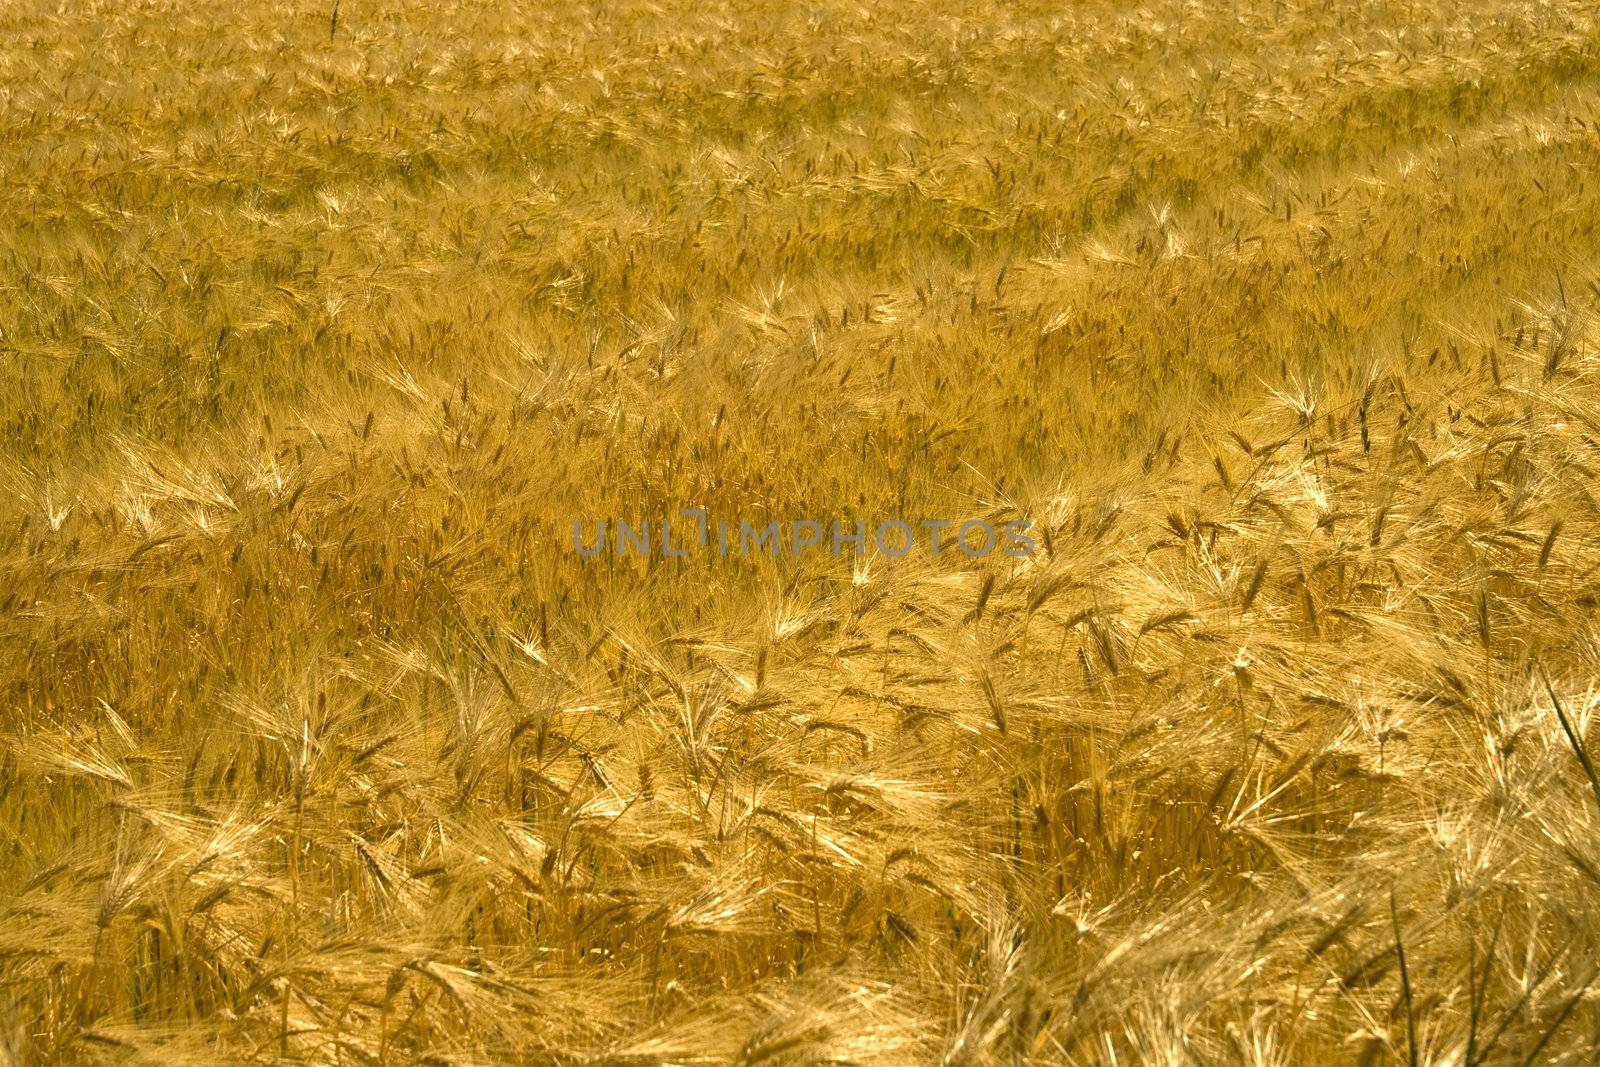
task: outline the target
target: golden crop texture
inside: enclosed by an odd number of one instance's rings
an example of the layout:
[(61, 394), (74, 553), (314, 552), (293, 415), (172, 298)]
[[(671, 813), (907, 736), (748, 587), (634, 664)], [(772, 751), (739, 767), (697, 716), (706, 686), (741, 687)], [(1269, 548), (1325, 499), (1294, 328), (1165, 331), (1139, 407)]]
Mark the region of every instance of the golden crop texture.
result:
[[(0, 1064), (619, 1065), (1590, 1065), (1600, 1058), (1600, 334), (1600, 7), (1574, 0), (814, 0), (342, 0), (11, 0), (0, 8)], [(694, 507), (714, 521), (1031, 521), (1035, 553), (577, 555), (572, 522), (673, 520)]]

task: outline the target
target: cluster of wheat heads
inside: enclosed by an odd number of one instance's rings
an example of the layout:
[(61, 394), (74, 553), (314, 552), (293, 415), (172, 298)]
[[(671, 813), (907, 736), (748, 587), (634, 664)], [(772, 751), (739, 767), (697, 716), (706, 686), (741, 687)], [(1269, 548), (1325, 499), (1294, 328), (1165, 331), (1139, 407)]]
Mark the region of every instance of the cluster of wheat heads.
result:
[[(1592, 1064), (1600, 1053), (1599, 726), (1600, 470), (1600, 11), (1580, 2), (1081, 2), (366, 2), (12, 1), (0, 18), (0, 1063), (620, 1064)], [(1038, 534), (1032, 556), (579, 557), (567, 542), (573, 519), (655, 521), (691, 506), (723, 519), (1027, 518)]]

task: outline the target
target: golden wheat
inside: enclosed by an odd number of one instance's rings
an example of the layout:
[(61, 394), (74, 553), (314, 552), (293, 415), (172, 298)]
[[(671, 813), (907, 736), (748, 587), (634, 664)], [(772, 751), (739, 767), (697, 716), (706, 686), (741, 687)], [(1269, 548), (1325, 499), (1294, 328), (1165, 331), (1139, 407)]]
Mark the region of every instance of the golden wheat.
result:
[[(1600, 614), (1600, 9), (1567, 0), (982, 3), (621, 0), (618, 4), (14, 2), (0, 12), (0, 1063), (633, 1064), (1585, 1064), (1600, 1062)], [(716, 550), (791, 519), (815, 524), (819, 551)], [(1035, 551), (973, 553), (958, 532), (1029, 522)], [(651, 554), (572, 550), (603, 520), (653, 540)], [(904, 518), (910, 551), (874, 546), (871, 523)], [(827, 542), (863, 521), (860, 555)]]

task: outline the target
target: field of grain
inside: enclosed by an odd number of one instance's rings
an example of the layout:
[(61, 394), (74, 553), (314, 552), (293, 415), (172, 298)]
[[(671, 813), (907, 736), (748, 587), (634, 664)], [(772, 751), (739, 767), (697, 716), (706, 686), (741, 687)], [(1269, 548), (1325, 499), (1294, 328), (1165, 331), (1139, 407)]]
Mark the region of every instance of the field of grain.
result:
[[(1066, 0), (595, 0), (279, 0), (10, 0), (0, 30), (0, 1064), (1053, 1065), (1588, 1065), (1600, 1058), (1600, 418), (1600, 7), (1571, 0)], [(761, 552), (575, 553), (573, 523), (677, 521), (686, 508), (719, 520), (1031, 522), (1035, 552)]]

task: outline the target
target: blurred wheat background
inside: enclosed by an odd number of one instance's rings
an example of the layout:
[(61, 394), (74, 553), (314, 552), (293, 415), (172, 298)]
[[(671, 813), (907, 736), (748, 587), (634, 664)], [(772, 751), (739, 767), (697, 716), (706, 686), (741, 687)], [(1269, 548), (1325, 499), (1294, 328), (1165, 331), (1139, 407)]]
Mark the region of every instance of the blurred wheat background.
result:
[[(597, 2), (10, 0), (0, 30), (0, 1064), (199, 1064), (1568, 1065), (1600, 1063), (1600, 633), (1600, 246), (1600, 8), (1573, 0), (884, 1), (636, 0)], [(654, 520), (689, 506), (736, 519), (1030, 518), (1039, 537), (1033, 557), (578, 558), (568, 546), (572, 519)]]

